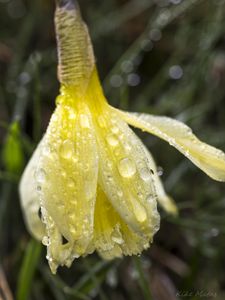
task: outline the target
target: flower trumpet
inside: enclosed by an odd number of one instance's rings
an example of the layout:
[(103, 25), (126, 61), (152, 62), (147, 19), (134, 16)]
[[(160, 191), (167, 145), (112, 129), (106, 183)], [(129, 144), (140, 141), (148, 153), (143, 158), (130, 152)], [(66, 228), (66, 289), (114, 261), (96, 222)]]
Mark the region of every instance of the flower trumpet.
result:
[(105, 259), (138, 254), (149, 247), (158, 228), (160, 219), (157, 210), (157, 200), (167, 212), (176, 214), (177, 209), (173, 201), (166, 193), (158, 176), (155, 163), (150, 153), (130, 128), (129, 125), (143, 130), (159, 137), (170, 143), (213, 179), (225, 182), (225, 153), (200, 141), (192, 132), (190, 128), (179, 121), (166, 117), (124, 112), (110, 106), (104, 96), (99, 80), (92, 46), (87, 27), (83, 21), (76, 1), (68, 0), (57, 0), (55, 19), (59, 63), (58, 76), (61, 85), (60, 94), (56, 100), (56, 108), (52, 116), (47, 130), (30, 160), (21, 179), (20, 187), (21, 203), (28, 229), (34, 237), (41, 240), (47, 247), (47, 256), (52, 272), (55, 273), (59, 265), (69, 267), (75, 258), (87, 255), (96, 250)]

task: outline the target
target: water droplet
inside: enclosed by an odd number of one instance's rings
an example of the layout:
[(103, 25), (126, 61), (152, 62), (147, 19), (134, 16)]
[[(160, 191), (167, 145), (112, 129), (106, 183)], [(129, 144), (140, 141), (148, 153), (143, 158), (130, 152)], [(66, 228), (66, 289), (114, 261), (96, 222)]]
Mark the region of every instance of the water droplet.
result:
[(76, 164), (78, 161), (78, 157), (77, 156), (73, 156), (72, 159), (72, 161)]
[(142, 223), (146, 221), (147, 217), (147, 214), (145, 209), (140, 203), (136, 202), (134, 206), (134, 213), (138, 221), (138, 222)]
[(44, 169), (40, 168), (41, 169), (37, 170), (36, 175), (36, 179), (38, 183), (43, 183), (46, 179), (46, 173)]
[(132, 147), (127, 143), (124, 145), (124, 149), (128, 152), (127, 153), (131, 151)]
[(121, 233), (119, 224), (117, 224), (114, 229), (111, 236), (113, 242), (114, 241), (116, 243), (120, 245), (124, 243), (124, 241)]
[(163, 168), (159, 166), (157, 169), (157, 172), (158, 176), (162, 176), (164, 172)]
[(65, 140), (61, 146), (60, 148), (60, 152), (61, 156), (65, 159), (70, 159), (72, 157), (73, 153), (73, 143), (69, 140)]
[(150, 194), (150, 195), (147, 196), (146, 201), (151, 204), (154, 204), (155, 206), (156, 202), (155, 197), (154, 196)]
[(108, 135), (106, 138), (107, 142), (110, 146), (115, 147), (117, 146), (119, 142), (116, 136), (112, 134)]
[(71, 120), (75, 120), (76, 118), (76, 114), (73, 110), (69, 112), (69, 119)]
[(80, 124), (82, 128), (90, 128), (90, 122), (88, 116), (89, 115), (81, 114), (80, 117)]
[(133, 86), (133, 87), (139, 85), (141, 80), (139, 75), (134, 73), (130, 74), (129, 74), (127, 78), (127, 81), (128, 85)]
[(176, 80), (180, 79), (183, 75), (183, 69), (180, 67), (182, 66), (176, 65), (172, 66), (169, 69), (169, 75), (172, 79)]
[(126, 73), (128, 73), (132, 72), (134, 67), (132, 61), (128, 60), (126, 60), (122, 62), (121, 67), (122, 71)]
[(158, 29), (152, 29), (149, 34), (150, 39), (153, 41), (159, 41), (161, 39), (162, 35), (161, 31)]
[(111, 131), (115, 134), (117, 134), (119, 132), (119, 128), (115, 126), (114, 125), (111, 129)]
[(49, 237), (48, 236), (44, 236), (42, 240), (42, 244), (46, 246), (50, 245), (49, 244)]
[(147, 52), (152, 50), (153, 49), (153, 45), (152, 41), (148, 39), (144, 39), (141, 44), (142, 51), (143, 50)]
[(119, 172), (122, 177), (129, 178), (133, 176), (136, 172), (136, 166), (133, 160), (132, 160), (128, 158), (126, 158), (122, 159), (119, 163), (118, 168)]
[(30, 74), (26, 72), (22, 72), (19, 76), (19, 80), (21, 84), (25, 85), (30, 82), (31, 78)]
[(110, 80), (110, 83), (112, 87), (120, 87), (123, 83), (123, 78), (119, 75), (116, 74), (112, 76)]
[(149, 181), (151, 178), (151, 171), (147, 168), (145, 167), (140, 170), (140, 175), (141, 179), (143, 179), (145, 181)]

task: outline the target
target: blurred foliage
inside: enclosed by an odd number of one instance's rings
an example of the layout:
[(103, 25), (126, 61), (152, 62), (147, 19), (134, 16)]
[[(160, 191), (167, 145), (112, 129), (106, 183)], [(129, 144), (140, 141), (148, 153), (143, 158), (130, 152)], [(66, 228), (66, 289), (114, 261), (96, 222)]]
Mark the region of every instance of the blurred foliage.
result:
[[(1, 138), (0, 189), (0, 299), (13, 299), (13, 294), (18, 300), (34, 299), (69, 299), (131, 300), (140, 299), (168, 300), (179, 299), (225, 299), (225, 258), (224, 254), (225, 240), (225, 185), (211, 180), (176, 151), (164, 142), (156, 138), (137, 131), (154, 155), (167, 190), (176, 199), (180, 212), (179, 217), (173, 218), (162, 212), (161, 228), (155, 237), (153, 246), (140, 257), (126, 258), (109, 262), (103, 261), (95, 254), (83, 259), (76, 260), (70, 269), (60, 269), (56, 276), (51, 275), (46, 262), (44, 247), (32, 240), (25, 228), (19, 203), (18, 190), (18, 182), (24, 166), (24, 161), (28, 160), (46, 128), (52, 111), (59, 86), (56, 76), (57, 60), (53, 21), (54, 5), (53, 1), (39, 0), (0, 0), (0, 134)], [(80, 4), (93, 39), (99, 70), (109, 102), (115, 106), (133, 111), (143, 111), (171, 116), (188, 123), (203, 140), (225, 150), (225, 0), (110, 0), (100, 1), (82, 0)]]

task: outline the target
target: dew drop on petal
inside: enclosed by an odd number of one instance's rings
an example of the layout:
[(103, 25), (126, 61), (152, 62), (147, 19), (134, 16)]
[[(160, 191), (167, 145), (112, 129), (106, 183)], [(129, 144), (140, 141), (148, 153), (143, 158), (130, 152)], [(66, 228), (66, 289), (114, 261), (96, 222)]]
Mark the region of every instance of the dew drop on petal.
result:
[(119, 226), (116, 226), (113, 231), (111, 236), (112, 240), (113, 241), (118, 244), (121, 245), (125, 242), (124, 241), (121, 233), (120, 230)]
[(119, 142), (116, 136), (112, 134), (109, 134), (106, 138), (107, 142), (110, 146), (115, 147), (117, 146)]
[(132, 160), (128, 158), (125, 158), (123, 159), (119, 162), (118, 167), (119, 172), (122, 177), (129, 178), (133, 176), (136, 172), (136, 166), (134, 162), (133, 160), (132, 162)]
[(46, 246), (50, 245), (49, 244), (49, 240), (48, 236), (44, 236), (42, 240), (42, 244)]
[(70, 111), (72, 112), (69, 112), (69, 119), (71, 120), (75, 120), (76, 118), (76, 113), (74, 111)]
[(117, 134), (119, 132), (119, 128), (115, 126), (114, 125), (111, 129), (111, 131), (115, 134)]
[(150, 194), (150, 195), (147, 196), (146, 201), (151, 204), (155, 204), (156, 203), (155, 198), (154, 196)]
[(81, 114), (80, 117), (80, 124), (82, 128), (90, 128), (90, 124), (88, 116), (84, 114)]
[(60, 153), (62, 157), (62, 158), (66, 159), (70, 159), (72, 157), (73, 151), (73, 143), (69, 140), (65, 140), (61, 146), (60, 149)]
[(145, 167), (140, 170), (140, 175), (141, 179), (143, 179), (145, 181), (149, 181), (151, 178), (151, 171), (147, 168)]
[(134, 206), (134, 213), (136, 217), (138, 222), (142, 223), (146, 221), (147, 217), (147, 214), (145, 209), (140, 203), (136, 202)]

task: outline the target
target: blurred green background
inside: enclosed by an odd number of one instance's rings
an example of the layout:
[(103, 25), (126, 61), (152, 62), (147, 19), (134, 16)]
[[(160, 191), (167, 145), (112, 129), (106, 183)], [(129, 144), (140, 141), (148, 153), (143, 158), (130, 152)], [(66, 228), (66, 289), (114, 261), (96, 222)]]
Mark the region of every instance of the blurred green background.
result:
[[(0, 176), (0, 299), (36, 300), (67, 299), (133, 300), (214, 299), (225, 300), (225, 184), (212, 181), (179, 153), (164, 142), (152, 136), (136, 131), (154, 155), (167, 191), (176, 201), (180, 212), (178, 217), (171, 217), (161, 211), (161, 230), (156, 234), (153, 246), (139, 257), (131, 257), (107, 262), (103, 261), (95, 254), (75, 261), (70, 269), (60, 268), (56, 276), (51, 275), (45, 258), (46, 252), (43, 246), (31, 239), (24, 225), (18, 194), (18, 183), (25, 165), (46, 128), (55, 104), (54, 100), (58, 92), (59, 86), (56, 75), (57, 59), (53, 20), (54, 2), (43, 0), (0, 0), (0, 139), (1, 143)], [(142, 111), (170, 116), (186, 122), (201, 139), (225, 151), (225, 1), (219, 0), (84, 0), (80, 2), (82, 12), (91, 32), (101, 79), (109, 102), (115, 106), (132, 111)]]

